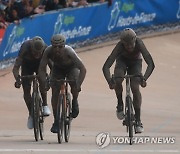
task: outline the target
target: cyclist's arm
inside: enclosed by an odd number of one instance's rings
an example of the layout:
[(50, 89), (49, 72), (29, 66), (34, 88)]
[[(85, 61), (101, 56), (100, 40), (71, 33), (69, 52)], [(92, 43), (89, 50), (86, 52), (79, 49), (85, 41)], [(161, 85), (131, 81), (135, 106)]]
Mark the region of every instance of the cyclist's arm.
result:
[(17, 57), (17, 58), (14, 65), (13, 70), (13, 74), (16, 81), (18, 80), (19, 72), (19, 70), (22, 64), (22, 58), (21, 57)]
[[(48, 66), (50, 70), (52, 69), (53, 65), (53, 63), (51, 59), (48, 59)], [(43, 55), (45, 50), (48, 46), (49, 45), (47, 45), (46, 43), (45, 48), (43, 52)]]
[(39, 66), (38, 73), (39, 78), (42, 85), (45, 85), (42, 87), (45, 87), (46, 77), (46, 67), (49, 61), (48, 55), (49, 51), (49, 48), (46, 48), (43, 55)]
[(81, 85), (79, 86), (81, 86), (84, 80), (86, 73), (86, 69), (84, 65), (80, 59), (78, 58), (76, 62), (77, 66), (80, 70), (79, 78), (77, 82)]
[(48, 66), (50, 69), (51, 70), (53, 66), (53, 62), (50, 58), (48, 61)]
[(77, 82), (81, 87), (82, 82), (83, 83), (86, 73), (86, 69), (83, 63), (82, 62), (82, 61), (78, 56), (74, 50), (74, 48), (73, 50), (70, 46), (68, 50), (70, 50), (70, 52), (69, 52), (72, 59), (76, 67), (79, 68), (80, 72), (78, 81)]
[(114, 48), (112, 52), (107, 59), (104, 64), (102, 69), (103, 71), (103, 73), (107, 82), (109, 83), (111, 80), (110, 68), (116, 59), (118, 55), (118, 52), (120, 47), (120, 43), (118, 43), (115, 48)]
[(143, 57), (147, 65), (147, 67), (144, 75), (144, 79), (147, 80), (152, 73), (155, 67), (154, 62), (152, 58), (152, 57), (149, 52), (146, 48), (143, 42), (142, 41), (140, 42), (141, 52)]
[(19, 74), (19, 70), (22, 64), (23, 58), (26, 51), (26, 47), (25, 43), (23, 43), (18, 54), (18, 57), (17, 57), (12, 71), (14, 76), (17, 82)]

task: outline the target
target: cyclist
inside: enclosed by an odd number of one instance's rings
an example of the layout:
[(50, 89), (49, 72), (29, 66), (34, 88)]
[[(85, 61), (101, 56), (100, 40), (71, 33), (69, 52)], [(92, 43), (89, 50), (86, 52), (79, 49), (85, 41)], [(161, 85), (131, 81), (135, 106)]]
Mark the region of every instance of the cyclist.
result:
[(115, 89), (115, 91), (118, 103), (116, 109), (117, 107), (116, 114), (118, 119), (122, 120), (124, 117), (124, 106), (122, 98), (122, 94), (123, 88), (122, 86), (123, 78), (115, 78), (115, 82), (111, 79), (110, 72), (110, 68), (116, 59), (115, 69), (114, 70), (114, 75), (115, 77), (119, 77), (125, 75), (126, 71), (129, 74), (142, 74), (142, 55), (147, 65), (147, 67), (144, 75), (142, 75), (142, 78), (137, 77), (131, 79), (131, 84), (130, 82), (132, 92), (133, 94), (133, 103), (135, 111), (136, 125), (137, 133), (140, 133), (144, 131), (143, 126), (141, 122), (140, 116), (141, 110), (141, 105), (142, 99), (139, 87), (139, 83), (142, 87), (146, 87), (146, 82), (149, 77), (151, 74), (155, 66), (152, 58), (150, 54), (146, 48), (143, 42), (140, 38), (136, 36), (136, 34), (133, 29), (129, 28), (125, 28), (121, 33), (120, 38), (120, 40), (115, 47), (112, 52), (107, 59), (103, 66), (103, 72), (106, 80), (107, 80), (110, 89)]
[[(47, 47), (44, 53), (42, 60), (40, 64), (39, 71), (40, 78), (42, 83), (44, 83), (44, 88), (45, 86), (45, 72), (47, 63), (49, 59), (53, 61), (53, 66), (51, 72), (51, 80), (58, 79), (63, 79), (66, 77), (71, 80), (75, 80), (77, 84), (70, 84), (71, 88), (71, 92), (73, 97), (72, 102), (72, 118), (76, 118), (78, 116), (79, 112), (78, 97), (79, 93), (81, 90), (81, 85), (85, 77), (86, 73), (86, 69), (80, 58), (78, 56), (72, 47), (66, 45), (66, 40), (64, 36), (60, 34), (57, 34), (52, 36), (51, 41), (51, 45)], [(51, 102), (53, 110), (54, 120), (51, 130), (52, 133), (57, 133), (58, 129), (57, 127), (56, 116), (58, 98), (60, 89), (60, 85), (57, 85), (54, 81), (51, 85), (52, 91), (52, 95)]]
[[(16, 80), (15, 85), (16, 88), (20, 88), (21, 84), (21, 83), (19, 72), (21, 66), (21, 75), (24, 76), (29, 75), (33, 75), (34, 71), (37, 75), (38, 71), (38, 68), (44, 51), (47, 46), (44, 42), (42, 38), (38, 36), (35, 36), (35, 37), (31, 39), (24, 42), (23, 43), (21, 47), (17, 58), (14, 65), (13, 70), (13, 74)], [(24, 95), (24, 99), (29, 112), (29, 115), (27, 125), (28, 128), (31, 129), (33, 128), (33, 120), (31, 114), (31, 84), (32, 80), (30, 79), (22, 79), (22, 84)], [(43, 102), (43, 115), (45, 116), (49, 116), (51, 112), (47, 104), (47, 91), (43, 91), (45, 90), (41, 88), (43, 87), (40, 84), (40, 90)]]

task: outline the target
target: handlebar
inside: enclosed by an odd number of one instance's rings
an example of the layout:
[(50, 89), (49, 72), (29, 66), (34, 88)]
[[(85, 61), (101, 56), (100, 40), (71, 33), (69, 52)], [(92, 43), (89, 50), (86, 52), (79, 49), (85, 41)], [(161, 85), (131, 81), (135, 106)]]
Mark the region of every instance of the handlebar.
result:
[(22, 83), (22, 79), (33, 79), (33, 80), (37, 78), (39, 76), (34, 74), (32, 75), (18, 76), (18, 82), (17, 80), (14, 84), (16, 88), (20, 88)]
[(142, 74), (136, 74), (132, 75), (126, 74), (128, 75), (114, 77), (114, 74), (112, 74), (112, 78), (114, 79), (115, 78), (123, 78), (128, 79), (129, 78), (138, 77), (143, 78)]
[(50, 84), (52, 82), (65, 83), (76, 83), (76, 81), (75, 80), (61, 79), (52, 79), (51, 81), (50, 79)]
[(38, 77), (38, 75), (33, 74), (35, 75), (30, 75), (20, 76), (20, 79), (26, 79), (24, 78), (33, 79)]
[(113, 80), (116, 78), (125, 78), (127, 82), (128, 82), (130, 78), (137, 77), (141, 78), (140, 79), (140, 84), (142, 88), (143, 86), (143, 88), (147, 86), (146, 80), (144, 78), (142, 74), (136, 74), (132, 75), (126, 74), (128, 75), (114, 77), (113, 73), (112, 75), (112, 79), (111, 77), (112, 82), (116, 82)]

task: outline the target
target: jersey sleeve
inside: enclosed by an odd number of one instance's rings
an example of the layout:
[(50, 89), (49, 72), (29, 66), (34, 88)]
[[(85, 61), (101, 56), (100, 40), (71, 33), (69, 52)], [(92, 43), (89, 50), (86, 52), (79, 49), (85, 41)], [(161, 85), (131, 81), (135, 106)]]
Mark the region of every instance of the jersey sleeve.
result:
[(145, 46), (142, 40), (139, 40), (140, 50), (143, 57), (147, 65), (147, 67), (144, 75), (144, 79), (147, 80), (152, 73), (155, 67), (154, 62), (151, 55)]
[(103, 73), (105, 77), (105, 79), (108, 81), (106, 82), (110, 82), (111, 79), (110, 68), (115, 61), (117, 57), (120, 52), (121, 45), (119, 41), (118, 43), (115, 47), (111, 53), (108, 57), (103, 66), (102, 71), (103, 69)]

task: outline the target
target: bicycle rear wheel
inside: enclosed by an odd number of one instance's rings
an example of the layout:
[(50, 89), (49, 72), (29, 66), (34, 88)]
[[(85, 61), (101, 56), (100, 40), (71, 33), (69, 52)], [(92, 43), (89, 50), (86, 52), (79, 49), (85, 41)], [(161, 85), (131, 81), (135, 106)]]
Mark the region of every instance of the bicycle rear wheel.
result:
[(132, 101), (131, 97), (127, 96), (126, 101), (128, 102), (126, 102), (128, 107), (127, 114), (128, 125), (128, 129), (130, 141), (130, 145), (132, 145), (133, 141), (133, 121), (132, 112), (133, 114), (132, 107)]
[(39, 98), (37, 93), (33, 92), (32, 97), (32, 113), (33, 119), (34, 133), (35, 140), (38, 141), (39, 139)]
[(72, 110), (71, 105), (71, 97), (70, 93), (67, 93), (66, 100), (66, 105), (64, 107), (64, 114), (65, 112), (64, 117), (65, 115), (64, 120), (64, 132), (65, 142), (68, 142), (69, 140), (70, 135), (71, 123), (71, 114)]
[(41, 140), (45, 139), (44, 138), (44, 121), (43, 110), (42, 105), (42, 101), (40, 98), (39, 105), (39, 131)]
[(56, 118), (58, 126), (58, 131), (57, 135), (58, 139), (58, 143), (62, 143), (63, 137), (63, 102), (64, 100), (63, 95), (59, 95), (59, 99), (57, 107), (57, 120)]

